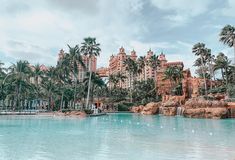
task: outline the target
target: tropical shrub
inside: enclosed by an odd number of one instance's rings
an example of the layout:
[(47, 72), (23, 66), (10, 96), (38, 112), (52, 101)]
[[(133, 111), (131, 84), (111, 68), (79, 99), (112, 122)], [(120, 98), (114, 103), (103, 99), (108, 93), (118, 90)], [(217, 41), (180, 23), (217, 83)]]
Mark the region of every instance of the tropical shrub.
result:
[(228, 84), (228, 93), (230, 98), (235, 98), (235, 85), (234, 84), (230, 84), (229, 86)]
[(94, 112), (90, 109), (84, 109), (84, 112), (87, 114), (92, 114)]
[(118, 109), (118, 111), (129, 111), (130, 107), (134, 106), (133, 105), (133, 103), (132, 103), (125, 102), (121, 103), (117, 105)]
[(226, 91), (226, 87), (224, 85), (214, 88), (211, 89), (207, 92), (210, 93), (214, 94), (217, 93), (225, 93)]
[(157, 92), (156, 94), (155, 83), (153, 79), (149, 79), (146, 81), (135, 81), (133, 87), (134, 85), (133, 94), (133, 98), (134, 102), (138, 105), (139, 104), (145, 104), (150, 102), (157, 101), (156, 96)]

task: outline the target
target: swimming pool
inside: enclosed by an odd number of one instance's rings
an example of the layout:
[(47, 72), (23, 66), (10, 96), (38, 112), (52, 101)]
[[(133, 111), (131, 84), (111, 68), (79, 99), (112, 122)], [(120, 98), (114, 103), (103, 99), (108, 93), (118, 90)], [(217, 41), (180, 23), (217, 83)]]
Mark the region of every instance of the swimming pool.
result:
[(82, 119), (38, 116), (0, 116), (0, 160), (84, 160), (137, 160), (154, 160), (158, 159), (171, 160), (197, 160), (201, 159), (212, 160), (231, 160), (235, 159), (235, 119), (218, 120), (198, 119), (189, 119), (181, 117), (147, 116), (142, 116), (135, 114), (128, 114), (110, 114), (106, 116), (87, 118)]

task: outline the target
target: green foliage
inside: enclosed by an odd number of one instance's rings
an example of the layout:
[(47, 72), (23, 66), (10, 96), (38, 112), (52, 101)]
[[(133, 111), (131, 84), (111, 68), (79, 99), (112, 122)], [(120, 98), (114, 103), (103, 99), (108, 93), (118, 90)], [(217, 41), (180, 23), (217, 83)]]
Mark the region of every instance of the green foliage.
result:
[(182, 84), (181, 82), (183, 78), (183, 68), (178, 66), (171, 66), (167, 68), (164, 73), (164, 80), (168, 79), (169, 81), (170, 79), (171, 89), (171, 94), (174, 95), (182, 95)]
[(204, 87), (200, 87), (199, 90), (199, 94), (201, 95), (205, 95), (205, 88)]
[[(154, 70), (156, 70), (160, 65), (160, 60), (158, 59), (158, 55), (157, 57), (154, 53), (148, 60), (147, 65), (151, 66), (153, 69)], [(150, 49), (149, 52), (152, 52)]]
[(124, 80), (128, 77), (124, 76), (121, 72), (116, 73), (118, 74), (113, 74), (109, 76), (109, 82), (108, 80), (109, 85), (114, 87), (115, 88), (116, 88), (118, 83), (120, 82), (124, 82)]
[(231, 98), (235, 98), (235, 85), (234, 84), (230, 84), (229, 86), (228, 84), (228, 89), (229, 97)]
[(232, 47), (234, 46), (235, 38), (235, 27), (230, 25), (225, 25), (227, 26), (224, 26), (219, 35), (220, 37), (220, 41), (226, 45), (230, 46), (228, 47)]
[(84, 109), (84, 112), (87, 114), (92, 114), (94, 112), (90, 109)]
[(135, 81), (134, 84), (133, 95), (133, 99), (136, 104), (145, 104), (152, 101), (158, 101), (156, 100), (156, 96), (155, 81), (153, 79), (149, 79), (146, 81)]
[(218, 93), (225, 93), (226, 91), (226, 86), (223, 85), (215, 88), (210, 89), (208, 92), (209, 93), (215, 94)]
[(124, 102), (122, 103), (117, 104), (118, 110), (119, 111), (129, 111), (130, 107), (134, 106), (133, 105), (133, 103)]
[[(31, 105), (31, 100), (42, 100), (47, 101), (47, 108), (50, 110), (55, 110), (64, 109), (61, 107), (72, 109), (76, 106), (71, 106), (85, 97), (88, 89), (87, 82), (78, 82), (77, 78), (79, 74), (79, 66), (86, 68), (86, 65), (83, 63), (82, 56), (86, 56), (89, 58), (99, 55), (100, 49), (99, 44), (95, 42), (95, 38), (85, 38), (82, 47), (77, 46), (73, 47), (68, 45), (69, 49), (69, 53), (64, 53), (61, 59), (55, 67), (50, 67), (46, 69), (38, 64), (34, 66), (29, 64), (27, 61), (19, 61), (8, 68), (8, 72), (5, 72), (4, 64), (0, 62), (0, 100), (4, 100), (5, 102), (9, 102), (8, 105), (9, 109), (14, 109), (21, 110), (25, 107), (22, 104), (28, 103), (28, 105)], [(96, 92), (98, 97), (106, 86), (101, 78), (96, 75), (92, 74), (91, 80), (92, 84), (91, 95), (93, 96)]]
[(167, 68), (164, 73), (164, 79), (170, 79), (168, 80), (175, 82), (173, 83), (177, 84), (181, 83), (181, 81), (183, 78), (183, 68), (178, 66), (171, 66)]
[(62, 109), (61, 112), (64, 113), (72, 111), (71, 109)]
[(127, 89), (119, 88), (113, 88), (115, 89), (111, 89), (109, 92), (109, 98), (111, 102), (120, 102), (126, 100), (127, 100), (128, 92), (128, 90)]
[(178, 95), (179, 96), (183, 94), (182, 85), (182, 83), (179, 84), (175, 87), (174, 87), (172, 91), (172, 95)]

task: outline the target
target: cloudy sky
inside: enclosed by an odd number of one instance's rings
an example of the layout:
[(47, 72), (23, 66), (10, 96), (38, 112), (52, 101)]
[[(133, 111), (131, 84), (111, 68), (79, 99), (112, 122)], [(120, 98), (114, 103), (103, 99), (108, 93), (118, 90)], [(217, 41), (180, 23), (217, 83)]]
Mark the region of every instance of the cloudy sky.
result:
[(184, 61), (186, 68), (191, 67), (194, 59), (191, 49), (193, 45), (198, 42), (204, 42), (215, 54), (222, 51), (231, 57), (233, 53), (233, 50), (221, 44), (218, 35), (222, 27), (227, 24), (235, 25), (235, 0), (26, 0), (0, 0), (0, 61), (4, 61), (7, 65), (20, 59), (25, 59), (32, 63), (42, 63), (48, 65), (56, 65), (58, 51), (62, 48), (67, 52), (67, 44), (73, 45), (81, 43), (84, 37), (96, 37), (101, 46), (102, 51), (98, 61), (98, 66), (106, 66), (110, 55), (117, 53), (119, 48), (122, 46), (129, 52), (134, 48), (138, 55), (145, 55), (149, 47), (157, 54), (163, 51), (166, 55), (169, 61), (178, 60)]

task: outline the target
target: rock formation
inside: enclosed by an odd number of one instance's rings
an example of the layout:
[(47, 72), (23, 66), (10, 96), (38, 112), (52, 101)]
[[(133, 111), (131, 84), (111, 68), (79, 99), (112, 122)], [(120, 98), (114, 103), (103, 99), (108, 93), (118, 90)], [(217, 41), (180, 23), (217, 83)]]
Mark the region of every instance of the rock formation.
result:
[(138, 106), (135, 106), (131, 107), (130, 111), (135, 113), (139, 113), (143, 110), (144, 106), (142, 105)]
[(131, 108), (131, 111), (135, 113), (140, 113), (144, 115), (150, 115), (157, 114), (159, 110), (159, 108), (161, 104), (162, 103), (149, 102), (151, 103), (146, 104), (145, 106), (141, 105), (139, 106), (135, 106)]
[(195, 118), (207, 118), (218, 119), (227, 118), (228, 113), (227, 104), (227, 103), (221, 100), (222, 101), (214, 101), (206, 100), (202, 98), (192, 98), (185, 103), (184, 110), (184, 114), (183, 112), (184, 117)]
[(157, 114), (159, 110), (160, 104), (161, 103), (156, 103), (153, 102), (146, 104), (146, 107), (145, 105), (140, 113), (146, 115), (150, 115)]
[(175, 116), (177, 112), (177, 107), (179, 106), (179, 102), (178, 102), (174, 99), (170, 99), (164, 103), (162, 103), (161, 110), (162, 110), (162, 114), (166, 116)]

